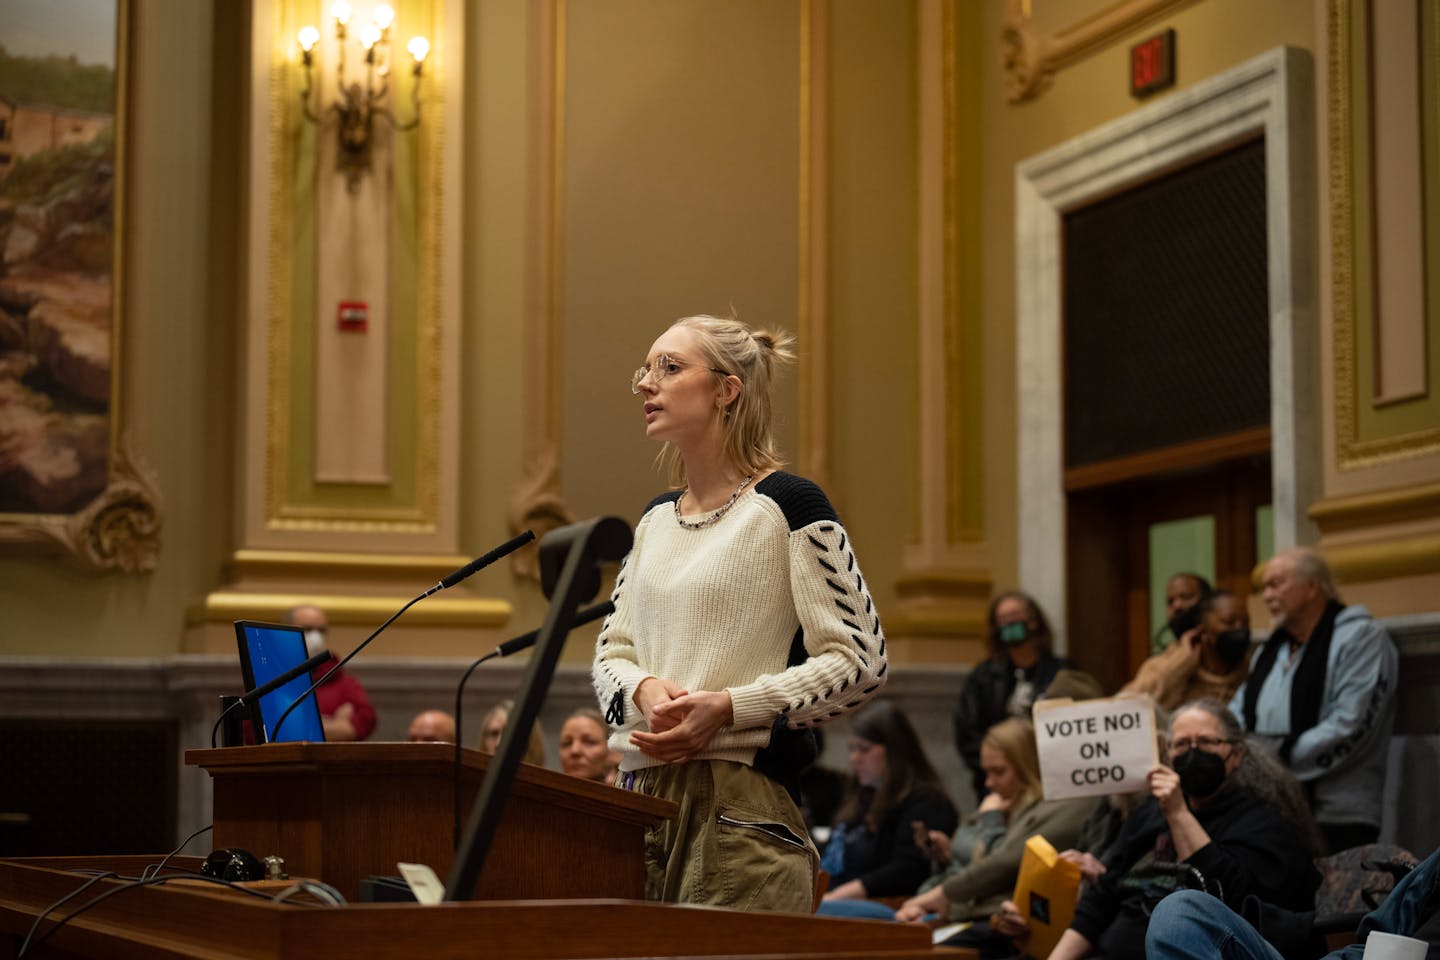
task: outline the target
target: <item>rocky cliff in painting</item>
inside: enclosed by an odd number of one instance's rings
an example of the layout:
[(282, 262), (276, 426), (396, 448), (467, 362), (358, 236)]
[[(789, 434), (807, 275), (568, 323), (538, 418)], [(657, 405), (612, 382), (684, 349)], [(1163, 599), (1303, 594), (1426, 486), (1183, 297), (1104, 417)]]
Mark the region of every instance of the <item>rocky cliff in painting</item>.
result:
[(107, 486), (111, 391), (114, 174), (114, 138), (108, 128), (93, 140), (25, 157), (0, 181), (0, 513), (63, 514), (80, 509)]

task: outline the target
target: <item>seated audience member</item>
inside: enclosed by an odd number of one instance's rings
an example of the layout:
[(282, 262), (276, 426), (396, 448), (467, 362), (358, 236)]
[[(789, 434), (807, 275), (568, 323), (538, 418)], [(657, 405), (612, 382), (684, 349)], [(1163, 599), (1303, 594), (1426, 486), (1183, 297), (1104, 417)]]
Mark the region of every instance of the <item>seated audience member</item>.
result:
[(860, 710), (850, 720), (849, 755), (852, 774), (844, 802), (820, 866), (830, 873), (830, 889), (824, 896), (825, 902), (909, 895), (932, 871), (928, 853), (915, 845), (916, 822), (948, 834), (956, 828), (957, 815), (907, 716), (890, 702), (879, 701)]
[[(310, 673), (312, 682), (333, 673), (314, 693), (321, 716), (326, 741), (356, 741), (366, 739), (376, 727), (376, 713), (361, 682), (341, 668), (333, 655)], [(308, 656), (314, 656), (327, 650), (328, 618), (318, 606), (306, 604), (292, 608), (287, 615), (287, 623), (303, 628)]]
[(409, 742), (435, 742), (454, 743), (456, 732), (455, 719), (447, 712), (439, 710), (426, 710), (416, 715), (409, 726), (407, 738)]
[[(492, 707), (486, 714), (481, 727), (480, 750), (493, 754), (497, 751), (510, 714), (514, 709), (514, 700), (505, 700)], [(543, 766), (546, 762), (546, 751), (542, 726), (537, 718), (531, 730), (526, 752), (522, 758), (523, 762)]]
[(988, 729), (1008, 717), (1028, 718), (1034, 701), (1045, 693), (1059, 670), (1076, 666), (1071, 662), (1053, 655), (1051, 630), (1043, 612), (1031, 597), (1021, 591), (1010, 591), (998, 595), (991, 603), (988, 614), (990, 657), (974, 667), (966, 681), (954, 716), (955, 746), (971, 772), (975, 796), (983, 798), (985, 775), (980, 763), (980, 744)]
[[(1129, 815), (1150, 799), (1150, 792), (1148, 788), (1127, 794), (1112, 794), (1099, 798), (1083, 826), (1074, 848), (1060, 854), (1078, 865), (1086, 882), (1092, 882), (1104, 871), (1103, 862), (1115, 845), (1125, 821)], [(1157, 753), (1162, 757), (1166, 755), (1167, 747), (1165, 733), (1169, 727), (1171, 716), (1169, 710), (1160, 706), (1147, 693), (1123, 692), (1116, 696), (1142, 702), (1153, 711), (1157, 736)]]
[(1248, 675), (1251, 644), (1248, 615), (1243, 599), (1227, 589), (1208, 593), (1198, 604), (1199, 625), (1185, 632), (1174, 644), (1143, 662), (1133, 679), (1121, 691), (1148, 694), (1167, 710), (1192, 700), (1209, 698), (1228, 703)]
[(1152, 637), (1151, 651), (1152, 655), (1166, 649), (1199, 624), (1199, 604), (1214, 591), (1208, 580), (1194, 572), (1181, 572), (1171, 576), (1167, 583), (1165, 593), (1167, 623)]
[[(1183, 890), (1163, 899), (1153, 912), (1146, 936), (1146, 956), (1152, 960), (1297, 960), (1318, 956), (1312, 915), (1295, 914), (1280, 921), (1279, 936), (1267, 931), (1277, 927), (1273, 910), (1260, 919), (1267, 928), (1265, 937), (1245, 918), (1217, 899), (1197, 891)], [(1367, 936), (1376, 931), (1420, 940), (1428, 944), (1427, 956), (1434, 957), (1440, 950), (1440, 850), (1436, 851), (1398, 881), (1382, 903), (1362, 918), (1355, 935), (1356, 942), (1326, 955), (1324, 960), (1363, 960)]]
[[(1103, 863), (1117, 847), (1116, 842), (1129, 815), (1151, 799), (1149, 787), (1127, 794), (1113, 794), (1098, 798), (1090, 810), (1073, 848), (1062, 850), (1059, 856), (1077, 865), (1083, 877), (1081, 891), (1107, 871)], [(1013, 901), (1006, 900), (989, 922), (991, 933), (1019, 942), (1029, 935), (1028, 925)], [(1153, 711), (1157, 733), (1157, 752), (1164, 757), (1167, 751), (1165, 734), (1170, 724), (1170, 712), (1157, 705), (1149, 695), (1137, 693), (1120, 693), (1116, 697), (1137, 700)], [(997, 939), (990, 947), (991, 956), (999, 953)], [(1052, 688), (1060, 683), (1060, 676)]]
[[(1145, 933), (1150, 911), (1165, 894), (1193, 883), (1238, 908), (1248, 895), (1287, 909), (1304, 909), (1312, 903), (1320, 879), (1313, 863), (1314, 839), (1302, 798), (1293, 778), (1265, 754), (1247, 749), (1235, 718), (1217, 701), (1199, 701), (1182, 706), (1172, 717), (1168, 766), (1157, 766), (1148, 773), (1152, 798), (1128, 817), (1100, 875), (1081, 894), (1073, 922), (1050, 955), (1050, 960), (1072, 960), (1098, 952), (1110, 960), (1144, 957)], [(1004, 913), (994, 921), (1000, 931), (1011, 932)]]
[(565, 774), (583, 779), (612, 784), (619, 761), (612, 762), (612, 752), (608, 746), (608, 727), (599, 711), (591, 708), (581, 708), (571, 713), (562, 726), (559, 744), (561, 767)]
[(1263, 597), (1272, 619), (1273, 632), (1263, 647), (1255, 653), (1247, 681), (1237, 692), (1229, 705), (1253, 739), (1271, 745), (1310, 795), (1313, 812), (1331, 853), (1372, 842), (1378, 838), (1389, 741), (1395, 721), (1399, 655), (1388, 633), (1375, 623), (1364, 606), (1344, 606), (1338, 598), (1329, 567), (1317, 552), (1303, 548), (1280, 552), (1265, 565)]
[[(988, 791), (977, 815), (978, 832), (971, 839), (964, 828), (957, 832), (949, 854), (950, 865), (934, 879), (937, 884), (905, 902), (895, 914), (900, 921), (918, 920), (929, 914), (947, 915), (952, 920), (977, 920), (989, 916), (1015, 887), (1026, 840), (1038, 833), (1061, 850), (1074, 844), (1094, 802), (1088, 798), (1050, 801), (1043, 800), (1034, 729), (1029, 721), (1009, 719), (993, 727), (982, 742), (981, 755)], [(946, 945), (976, 948), (984, 956), (1009, 956), (1013, 946), (1010, 939), (991, 934), (986, 924), (977, 924)]]

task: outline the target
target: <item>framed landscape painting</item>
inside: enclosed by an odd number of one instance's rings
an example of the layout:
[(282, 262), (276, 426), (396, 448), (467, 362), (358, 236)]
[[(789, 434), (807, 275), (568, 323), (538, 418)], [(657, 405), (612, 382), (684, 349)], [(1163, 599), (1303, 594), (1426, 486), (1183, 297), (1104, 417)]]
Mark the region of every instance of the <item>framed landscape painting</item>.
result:
[(0, 4), (0, 541), (59, 547), (94, 568), (145, 569), (154, 564), (153, 538), (158, 522), (151, 483), (136, 474), (123, 447), (119, 411), (121, 217), (123, 202), (126, 4), (110, 0), (7, 0)]

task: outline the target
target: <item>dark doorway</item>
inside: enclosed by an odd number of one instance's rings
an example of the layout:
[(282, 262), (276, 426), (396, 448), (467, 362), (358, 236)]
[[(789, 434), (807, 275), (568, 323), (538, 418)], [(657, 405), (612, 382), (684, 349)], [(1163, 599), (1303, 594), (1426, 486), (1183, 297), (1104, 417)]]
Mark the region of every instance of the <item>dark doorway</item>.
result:
[(1067, 499), (1068, 652), (1112, 690), (1126, 682), (1149, 652), (1168, 574), (1190, 569), (1246, 596), (1257, 553), (1270, 539), (1270, 352), (1264, 138), (1238, 144), (1064, 215), (1064, 482)]

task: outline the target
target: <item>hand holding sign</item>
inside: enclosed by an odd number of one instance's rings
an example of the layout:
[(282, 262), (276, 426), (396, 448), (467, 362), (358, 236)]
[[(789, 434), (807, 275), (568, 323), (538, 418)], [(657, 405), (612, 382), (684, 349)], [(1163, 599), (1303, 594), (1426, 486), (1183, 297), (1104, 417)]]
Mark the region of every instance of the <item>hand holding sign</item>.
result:
[(1033, 714), (1045, 800), (1050, 800), (1133, 792), (1148, 788), (1147, 775), (1158, 762), (1153, 709), (1146, 702), (1127, 698), (1113, 698), (1076, 703), (1068, 701), (1040, 701), (1035, 704)]

